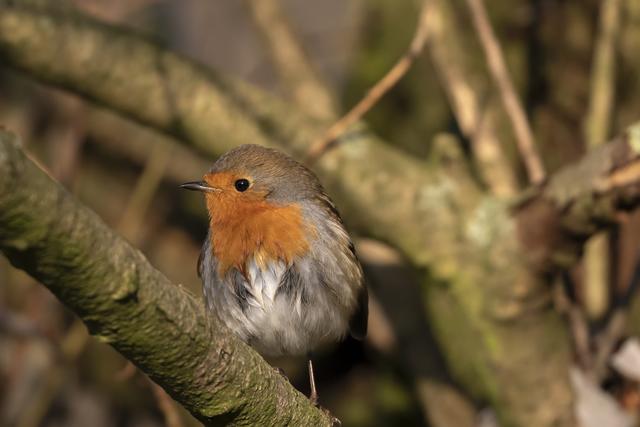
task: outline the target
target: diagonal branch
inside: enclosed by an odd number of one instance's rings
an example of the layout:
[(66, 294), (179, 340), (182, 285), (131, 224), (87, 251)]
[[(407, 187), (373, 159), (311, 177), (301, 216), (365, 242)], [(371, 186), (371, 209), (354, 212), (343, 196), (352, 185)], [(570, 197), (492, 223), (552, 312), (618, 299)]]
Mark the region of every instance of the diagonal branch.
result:
[(536, 148), (532, 130), (515, 90), (511, 79), (498, 41), (493, 31), (482, 0), (466, 0), (471, 13), (471, 16), (485, 54), (488, 66), (492, 77), (500, 93), (506, 113), (511, 121), (516, 138), (517, 146), (528, 174), (531, 183), (539, 183), (545, 179), (544, 167)]
[(421, 54), (427, 39), (427, 22), (429, 7), (429, 2), (425, 0), (422, 5), (415, 32), (408, 49), (404, 54), (384, 76), (367, 92), (365, 96), (342, 117), (311, 143), (306, 156), (308, 163), (313, 163), (331, 147), (342, 134), (359, 120), (390, 90), (397, 84), (408, 71), (415, 60)]
[(270, 53), (270, 58), (278, 71), (282, 82), (289, 90), (293, 102), (310, 115), (319, 119), (330, 120), (334, 118), (335, 102), (328, 87), (320, 78), (308, 59), (298, 39), (294, 33), (284, 13), (281, 0), (248, 0), (246, 3)]
[(172, 285), (169, 280), (151, 266), (142, 254), (116, 235), (93, 213), (84, 207), (26, 157), (11, 135), (3, 131), (0, 135), (0, 248), (14, 265), (26, 271), (46, 286), (82, 319), (96, 338), (111, 345), (136, 364), (206, 425), (226, 423), (230, 425), (332, 425), (327, 415), (311, 405), (307, 398), (295, 390), (259, 356), (214, 320), (205, 315), (203, 305), (180, 287)]
[(506, 124), (506, 118), (499, 100), (488, 94), (492, 93), (485, 67), (478, 66), (472, 59), (474, 55), (471, 37), (465, 36), (465, 31), (457, 30), (466, 27), (468, 23), (460, 21), (455, 5), (449, 0), (429, 0), (430, 14), (428, 25), (430, 55), (463, 136), (470, 140), (474, 159), (482, 176), (493, 194), (503, 197), (512, 197), (517, 193), (518, 183), (509, 158), (504, 148), (512, 138), (512, 132)]

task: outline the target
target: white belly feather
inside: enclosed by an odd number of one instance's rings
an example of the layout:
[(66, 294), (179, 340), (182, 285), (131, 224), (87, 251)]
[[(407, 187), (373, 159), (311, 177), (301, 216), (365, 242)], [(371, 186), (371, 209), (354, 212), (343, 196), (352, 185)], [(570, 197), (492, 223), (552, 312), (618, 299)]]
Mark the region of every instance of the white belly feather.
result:
[(209, 307), (213, 309), (224, 322), (245, 341), (261, 353), (268, 355), (303, 354), (310, 351), (323, 341), (336, 341), (344, 336), (348, 328), (348, 319), (343, 311), (339, 309), (308, 263), (299, 260), (296, 265), (300, 280), (287, 292), (282, 291), (283, 279), (289, 266), (282, 262), (270, 262), (268, 268), (261, 270), (257, 261), (253, 260), (247, 264), (246, 271), (248, 281), (240, 278), (241, 285), (245, 291), (245, 300), (239, 300), (236, 290), (232, 284), (218, 280), (216, 270), (204, 270), (203, 279), (209, 286), (205, 286), (205, 296)]

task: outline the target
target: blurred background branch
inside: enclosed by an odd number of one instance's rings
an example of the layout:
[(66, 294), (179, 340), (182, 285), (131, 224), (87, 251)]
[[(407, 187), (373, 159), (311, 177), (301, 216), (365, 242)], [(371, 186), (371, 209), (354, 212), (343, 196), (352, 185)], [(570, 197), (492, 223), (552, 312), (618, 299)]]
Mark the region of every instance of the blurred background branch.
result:
[(516, 93), (499, 44), (495, 36), (482, 0), (467, 0), (468, 5), (472, 19), (480, 40), (491, 76), (500, 94), (506, 112), (512, 124), (518, 149), (525, 165), (530, 182), (535, 184), (541, 182), (545, 176), (544, 167), (535, 146), (535, 141), (527, 117)]
[(282, 84), (286, 86), (291, 101), (297, 105), (310, 116), (323, 120), (330, 120), (334, 118), (336, 108), (336, 104), (330, 91), (314, 69), (299, 42), (299, 38), (295, 36), (289, 21), (285, 15), (280, 0), (272, 0), (258, 1), (246, 0), (246, 3), (270, 53), (270, 57), (278, 71)]
[(408, 49), (389, 71), (369, 90), (363, 98), (319, 137), (312, 141), (306, 155), (307, 163), (313, 163), (343, 134), (354, 124), (362, 118), (388, 91), (392, 89), (407, 72), (412, 64), (422, 51), (427, 39), (427, 24), (428, 2), (423, 0), (415, 32)]
[[(610, 136), (610, 123), (614, 106), (616, 63), (616, 53), (617, 35), (620, 24), (619, 20), (621, 2), (617, 0), (602, 1), (600, 12), (599, 31), (596, 39), (592, 65), (589, 107), (585, 122), (585, 135), (587, 148), (592, 149), (598, 146)], [(612, 292), (611, 244), (611, 233), (599, 233), (591, 238), (587, 243), (585, 249), (584, 268), (584, 283), (583, 294), (585, 311), (592, 321), (599, 321), (606, 315), (610, 303), (609, 298)]]
[(489, 81), (485, 71), (477, 64), (471, 61), (472, 39), (461, 32), (451, 30), (465, 25), (456, 13), (452, 2), (436, 0), (429, 3), (430, 13), (428, 25), (430, 43), (429, 47), (436, 71), (443, 84), (458, 124), (464, 136), (471, 141), (471, 148), (480, 171), (488, 186), (494, 194), (504, 197), (514, 195), (519, 187), (504, 146), (509, 140), (507, 134), (500, 126), (501, 117), (496, 99), (490, 95)]

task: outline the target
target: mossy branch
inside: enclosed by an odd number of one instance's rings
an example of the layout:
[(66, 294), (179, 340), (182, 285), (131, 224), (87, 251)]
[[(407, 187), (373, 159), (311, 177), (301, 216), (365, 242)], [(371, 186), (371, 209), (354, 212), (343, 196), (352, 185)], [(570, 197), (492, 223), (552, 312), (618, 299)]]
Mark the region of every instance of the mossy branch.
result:
[(168, 279), (150, 265), (143, 255), (114, 233), (92, 212), (78, 203), (72, 196), (27, 158), (12, 135), (0, 131), (0, 249), (16, 267), (23, 269), (46, 286), (85, 322), (92, 335), (115, 348), (135, 364), (206, 425), (331, 425), (331, 420), (324, 412), (316, 408), (258, 355), (212, 317), (205, 314), (203, 304), (179, 286), (172, 285)]

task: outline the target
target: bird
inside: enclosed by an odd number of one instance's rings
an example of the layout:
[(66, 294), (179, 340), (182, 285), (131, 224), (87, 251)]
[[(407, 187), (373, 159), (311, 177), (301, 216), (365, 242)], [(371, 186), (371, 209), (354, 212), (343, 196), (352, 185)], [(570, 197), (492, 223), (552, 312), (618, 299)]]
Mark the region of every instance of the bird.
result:
[(254, 144), (246, 144), (235, 147), (220, 157), (200, 181), (187, 182), (180, 186), (185, 189), (203, 192), (209, 220), (208, 232), (197, 263), (198, 274), (202, 281), (206, 308), (220, 320), (242, 340), (264, 356), (307, 355), (311, 402), (318, 407), (318, 393), (316, 388), (311, 352), (326, 343), (338, 342), (349, 334), (360, 341), (367, 335), (368, 295), (363, 273), (351, 239), (334, 204), (313, 172), (302, 164), (280, 151)]

